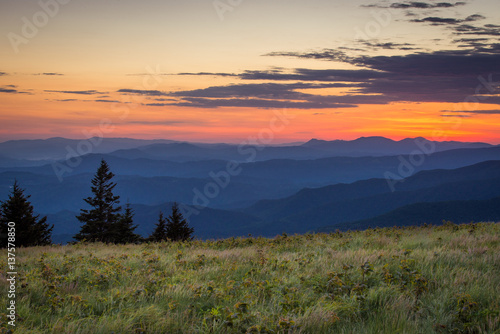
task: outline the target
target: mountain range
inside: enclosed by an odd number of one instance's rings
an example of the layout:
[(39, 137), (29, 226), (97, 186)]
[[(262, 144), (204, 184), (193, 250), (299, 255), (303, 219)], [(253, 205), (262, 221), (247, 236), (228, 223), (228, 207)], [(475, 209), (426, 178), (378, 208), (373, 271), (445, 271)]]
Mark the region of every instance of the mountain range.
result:
[[(85, 205), (82, 199), (90, 195), (90, 182), (101, 160), (106, 160), (115, 176), (115, 193), (121, 197), (121, 204), (130, 202), (135, 212), (135, 221), (141, 234), (148, 235), (156, 222), (160, 210), (167, 214), (173, 201), (181, 203), (198, 238), (218, 238), (234, 236), (257, 235), (272, 236), (283, 232), (298, 233), (402, 224), (438, 223), (445, 219), (457, 220), (500, 219), (494, 206), (500, 195), (500, 146), (483, 143), (435, 142), (420, 138), (396, 141), (381, 137), (364, 137), (351, 141), (325, 141), (313, 139), (305, 143), (272, 146), (188, 143), (165, 140), (141, 140), (122, 138), (75, 140), (61, 138), (0, 142), (0, 200), (7, 197), (14, 180), (18, 180), (27, 193), (37, 212), (48, 216), (48, 220), (55, 225), (54, 242), (67, 242), (80, 228), (75, 216)], [(454, 207), (468, 208), (453, 211)]]

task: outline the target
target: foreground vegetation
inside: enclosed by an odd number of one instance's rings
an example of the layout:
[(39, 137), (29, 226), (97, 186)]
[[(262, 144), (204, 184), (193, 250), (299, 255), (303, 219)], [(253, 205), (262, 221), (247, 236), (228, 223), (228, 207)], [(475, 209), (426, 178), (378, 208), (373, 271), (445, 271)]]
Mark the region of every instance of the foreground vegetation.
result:
[[(284, 234), (273, 239), (257, 238), (237, 238), (215, 241), (166, 242), (137, 245), (114, 245), (83, 243), (65, 246), (45, 246), (18, 249), (17, 325), (14, 332), (21, 333), (407, 333), (500, 333), (500, 224), (486, 223), (462, 225), (447, 224), (438, 226), (378, 229), (356, 232), (288, 236)], [(3, 334), (12, 329), (3, 313), (1, 326)], [(9, 303), (5, 292), (1, 294), (1, 306)], [(8, 285), (4, 275), (0, 283), (4, 292)]]

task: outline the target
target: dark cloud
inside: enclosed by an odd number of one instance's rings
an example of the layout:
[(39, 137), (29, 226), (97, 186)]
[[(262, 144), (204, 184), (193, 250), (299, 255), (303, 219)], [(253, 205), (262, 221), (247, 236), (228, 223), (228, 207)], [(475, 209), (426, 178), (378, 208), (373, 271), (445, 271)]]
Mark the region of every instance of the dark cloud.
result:
[[(169, 94), (180, 99), (177, 103), (150, 103), (151, 106), (165, 106), (170, 105), (212, 108), (225, 106), (266, 108), (281, 107), (287, 102), (290, 108), (338, 108), (363, 104), (386, 104), (392, 102), (441, 102), (458, 103), (470, 100), (480, 103), (500, 103), (500, 96), (495, 96), (500, 88), (500, 51), (500, 45), (490, 45), (489, 50), (459, 50), (432, 52), (422, 52), (405, 55), (389, 56), (376, 56), (342, 57), (343, 61), (359, 68), (346, 70), (330, 69), (307, 69), (303, 68), (291, 69), (275, 68), (267, 70), (245, 71), (236, 76), (243, 80), (264, 80), (269, 82), (254, 84), (236, 84), (225, 86), (215, 86), (202, 89), (175, 92)], [(338, 53), (328, 49), (316, 52), (276, 52), (268, 55), (339, 61)], [(314, 89), (322, 88), (347, 88), (342, 95), (333, 96), (314, 93)], [(466, 42), (488, 42), (475, 40)], [(292, 83), (283, 83), (287, 81), (295, 81)]]
[(421, 2), (413, 1), (411, 2), (401, 2), (393, 3), (388, 6), (385, 4), (377, 4), (363, 5), (362, 7), (388, 8), (403, 9), (429, 9), (450, 8), (465, 5), (465, 2), (453, 2), (455, 3), (447, 2), (437, 2), (439, 3), (433, 2), (430, 3), (426, 2)]
[(94, 95), (99, 94), (99, 95), (103, 94), (107, 94), (107, 92), (101, 92), (94, 90), (75, 91), (69, 91), (51, 90), (45, 90), (45, 92), (50, 92), (68, 94), (89, 95)]
[(486, 17), (482, 15), (479, 14), (469, 15), (466, 19), (463, 20), (466, 22), (470, 22), (486, 19)]
[[(266, 109), (281, 108), (306, 109), (340, 108), (354, 108), (358, 105), (352, 104), (340, 104), (316, 102), (312, 102), (306, 101), (307, 102), (285, 101), (274, 100), (256, 99), (242, 99), (238, 98), (232, 99), (218, 99), (196, 98), (184, 98), (185, 101), (177, 102), (179, 103), (164, 104), (165, 106), (169, 105), (191, 107), (206, 108), (229, 107), (242, 107)], [(155, 104), (155, 106), (160, 106), (159, 104)]]
[(115, 100), (101, 99), (97, 99), (93, 101), (95, 102), (110, 103), (121, 103), (121, 101)]
[(116, 92), (127, 94), (141, 95), (150, 96), (169, 96), (169, 94), (167, 93), (156, 90), (148, 90), (130, 89), (121, 89)]
[(375, 50), (378, 49), (400, 50), (416, 50), (421, 48), (415, 48), (414, 45), (415, 44), (405, 43), (381, 42), (362, 41), (358, 41), (368, 47)]
[(431, 17), (427, 17), (422, 19), (415, 19), (410, 21), (412, 22), (416, 22), (421, 23), (425, 22), (426, 23), (430, 23), (434, 25), (454, 24), (458, 24), (463, 22), (463, 20), (451, 18)]
[(4, 88), (0, 87), (0, 93), (17, 93), (19, 92), (15, 89), (9, 88)]
[(421, 19), (414, 19), (409, 22), (426, 23), (430, 23), (433, 25), (453, 25), (460, 24), (466, 22), (472, 22), (480, 20), (485, 19), (485, 17), (481, 15), (477, 14), (473, 14), (475, 15), (471, 15), (464, 19), (449, 18), (435, 17), (428, 17)]
[[(367, 79), (380, 79), (403, 75), (419, 75), (435, 77), (442, 75), (456, 76), (489, 73), (500, 71), (500, 56), (496, 54), (478, 53), (467, 50), (453, 51), (439, 51), (431, 53), (427, 53), (421, 52), (407, 55), (395, 56), (368, 56), (352, 57), (345, 61), (350, 64), (369, 68), (370, 69), (350, 70), (317, 70), (297, 69), (290, 77), (290, 79), (301, 80), (316, 79), (329, 79), (329, 81), (363, 81)], [(286, 56), (290, 56), (294, 55), (299, 58), (315, 58), (312, 52), (299, 53), (297, 52), (285, 52)], [(274, 76), (281, 80), (281, 73), (270, 73), (267, 75), (258, 75), (258, 77), (270, 79)], [(324, 58), (324, 60), (339, 61), (334, 55), (332, 58)], [(245, 73), (240, 77), (245, 78)]]
[(176, 99), (170, 98), (150, 98), (149, 100), (157, 101), (161, 102), (172, 101), (177, 101)]
[(344, 62), (348, 62), (353, 58), (349, 56), (343, 51), (334, 49), (324, 49), (319, 51), (312, 51), (304, 53), (296, 52), (273, 52), (262, 55), (265, 56), (281, 56), (301, 58), (311, 59), (328, 60), (334, 60)]
[(18, 94), (22, 94), (33, 95), (33, 93), (26, 91), (20, 91), (18, 90), (16, 85), (5, 85), (1, 87), (0, 88), (0, 93)]
[(500, 26), (498, 26), (490, 24), (484, 25), (483, 27), (479, 27), (468, 24), (463, 24), (453, 28), (456, 35), (470, 35), (487, 36), (491, 36), (495, 37), (500, 36)]
[(9, 74), (5, 72), (0, 72), (0, 76), (4, 76)]
[(485, 42), (489, 41), (489, 38), (462, 38), (452, 41), (455, 43), (462, 43), (473, 44), (477, 44), (484, 45)]
[(80, 101), (76, 99), (58, 99), (53, 101), (64, 102), (69, 102)]
[[(388, 74), (376, 71), (359, 69), (360, 70), (343, 70), (331, 69), (321, 70), (298, 68), (300, 69), (294, 69), (291, 73), (283, 71), (246, 71), (240, 75), (240, 79), (253, 80), (275, 80), (284, 81), (288, 80), (303, 81), (318, 81), (335, 82), (336, 87), (352, 87), (356, 86), (353, 82), (364, 82), (371, 79), (377, 79), (387, 77)], [(340, 82), (351, 82), (350, 84), (344, 84)], [(352, 63), (356, 62), (353, 57)]]
[[(291, 84), (264, 83), (258, 84), (245, 84), (222, 86), (215, 86), (204, 89), (176, 92), (171, 94), (183, 99), (175, 103), (148, 103), (147, 106), (158, 106), (160, 107), (169, 105), (199, 107), (204, 108), (229, 107), (279, 108), (284, 107), (304, 109), (325, 108), (349, 108), (354, 107), (359, 104), (385, 104), (391, 101), (387, 97), (380, 95), (361, 95), (357, 94), (335, 95), (318, 95), (300, 92), (296, 90), (309, 89), (334, 88), (339, 87), (339, 83), (305, 83), (300, 82)], [(354, 87), (359, 88), (363, 85), (356, 84), (348, 85), (340, 83), (340, 87)]]
[(308, 100), (312, 95), (298, 92), (295, 90), (300, 89), (313, 89), (337, 87), (337, 84), (325, 84), (303, 83), (284, 84), (270, 83), (264, 83), (262, 84), (245, 84), (222, 86), (215, 86), (197, 90), (183, 91), (172, 93), (172, 95), (182, 97), (201, 97), (210, 98), (247, 97), (252, 97), (270, 99)]
[[(304, 81), (328, 81), (326, 77), (332, 81), (344, 80), (358, 83), (355, 89), (358, 98), (364, 94), (374, 94), (382, 96), (387, 101), (442, 102), (461, 102), (477, 94), (475, 90), (483, 84), (478, 78), (491, 78), (496, 83), (500, 78), (500, 52), (493, 52), (491, 47), (487, 52), (479, 52), (475, 50), (445, 51), (429, 53), (421, 52), (407, 55), (393, 56), (366, 56), (346, 58), (346, 62), (365, 68), (358, 70), (344, 70), (342, 77), (331, 70), (310, 70), (296, 69), (293, 74), (294, 79)], [(294, 52), (281, 52), (276, 54), (306, 58), (319, 59), (311, 52), (298, 53)], [(479, 103), (500, 103), (500, 97), (492, 96), (487, 99), (480, 99)], [(269, 73), (265, 79), (283, 80), (281, 73)], [(320, 57), (326, 60), (338, 61), (336, 54), (332, 53), (332, 58)], [(320, 55), (326, 54), (320, 51)]]

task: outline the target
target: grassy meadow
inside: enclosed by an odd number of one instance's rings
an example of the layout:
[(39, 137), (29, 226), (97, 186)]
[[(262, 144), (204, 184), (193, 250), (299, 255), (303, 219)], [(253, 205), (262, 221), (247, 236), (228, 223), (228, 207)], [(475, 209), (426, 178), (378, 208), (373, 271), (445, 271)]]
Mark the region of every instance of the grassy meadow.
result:
[[(250, 237), (210, 241), (129, 245), (115, 245), (80, 243), (74, 245), (19, 248), (16, 252), (19, 276), (16, 290), (17, 319), (15, 329), (7, 324), (6, 315), (8, 283), (3, 270), (0, 283), (4, 292), (1, 296), (1, 333), (191, 333), (500, 333), (500, 223), (484, 223), (461, 225), (448, 223), (442, 226), (373, 229), (362, 231), (288, 236), (284, 234), (271, 239)], [(6, 251), (2, 250), (3, 259), (7, 259)]]

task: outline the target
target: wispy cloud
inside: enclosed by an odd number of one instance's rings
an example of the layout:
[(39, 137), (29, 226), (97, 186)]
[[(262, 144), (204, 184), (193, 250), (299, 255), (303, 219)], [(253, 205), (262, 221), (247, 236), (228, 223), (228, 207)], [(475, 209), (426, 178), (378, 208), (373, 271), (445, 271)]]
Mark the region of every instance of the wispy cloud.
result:
[(373, 50), (383, 49), (390, 50), (401, 50), (405, 51), (412, 50), (416, 50), (421, 49), (410, 43), (400, 43), (390, 42), (368, 41), (359, 41), (359, 42)]
[(267, 109), (282, 108), (305, 109), (341, 108), (354, 108), (358, 105), (353, 104), (328, 103), (307, 101), (307, 102), (285, 101), (258, 99), (218, 99), (196, 98), (185, 98), (182, 102), (167, 104), (165, 106), (170, 105), (190, 107), (207, 108), (230, 107), (237, 107), (256, 108)]
[(97, 99), (93, 101), (95, 102), (110, 103), (121, 103), (121, 101), (115, 100), (101, 99)]
[(34, 94), (28, 91), (22, 91), (18, 90), (16, 85), (3, 85), (5, 86), (0, 86), (0, 93), (19, 94), (23, 94), (32, 95)]
[(471, 35), (486, 36), (490, 36), (495, 37), (500, 36), (500, 26), (498, 25), (491, 24), (487, 24), (482, 27), (479, 27), (467, 24), (463, 24), (456, 27), (454, 29), (455, 34), (460, 35)]
[(203, 72), (193, 73), (186, 72), (182, 73), (178, 73), (175, 75), (187, 75), (206, 76), (213, 76), (230, 77), (237, 77), (238, 75), (239, 74), (229, 73), (219, 73)]
[(73, 91), (69, 91), (53, 90), (43, 90), (46, 92), (59, 93), (68, 94), (87, 95), (95, 95), (100, 94), (98, 95), (107, 94), (107, 92), (101, 92), (94, 90)]
[(468, 115), (464, 115), (450, 114), (443, 114), (439, 116), (444, 117), (449, 117), (464, 118), (469, 118), (472, 116)]
[(455, 25), (467, 22), (472, 22), (480, 20), (487, 18), (483, 16), (478, 14), (474, 14), (469, 16), (464, 19), (451, 18), (435, 17), (427, 17), (420, 19), (416, 19), (410, 20), (410, 22), (425, 23), (429, 23), (433, 25)]
[(148, 90), (130, 89), (120, 89), (116, 92), (126, 94), (142, 95), (149, 96), (169, 96), (169, 94), (165, 92), (163, 92), (156, 90)]
[(377, 8), (385, 8), (406, 9), (429, 9), (450, 8), (465, 5), (467, 2), (437, 2), (439, 3), (433, 2), (412, 1), (408, 2), (396, 2), (389, 5), (385, 3), (362, 5), (362, 7)]
[(64, 74), (60, 73), (50, 72), (47, 72), (43, 73), (37, 73), (32, 75), (37, 75), (37, 76), (41, 75), (46, 76), (64, 76)]

